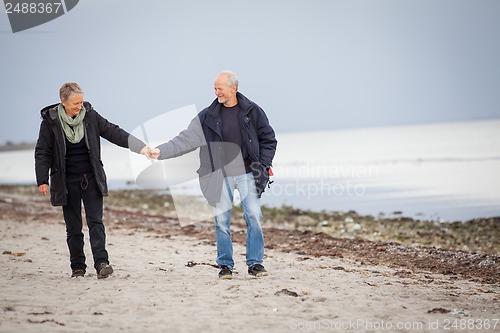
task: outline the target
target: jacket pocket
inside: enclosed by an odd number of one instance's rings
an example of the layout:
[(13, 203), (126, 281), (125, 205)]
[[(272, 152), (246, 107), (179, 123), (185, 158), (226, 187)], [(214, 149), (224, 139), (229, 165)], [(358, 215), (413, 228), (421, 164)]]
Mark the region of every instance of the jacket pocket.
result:
[(265, 190), (269, 182), (269, 175), (268, 168), (258, 162), (252, 162), (251, 167), (252, 171), (258, 196), (260, 198), (262, 194)]
[(50, 184), (49, 189), (50, 187), (51, 205), (56, 206), (65, 205), (65, 184), (61, 172), (56, 169), (50, 173)]
[(217, 169), (216, 171), (212, 171), (210, 167), (199, 167), (201, 168), (197, 171), (199, 175), (199, 182), (201, 190), (204, 196), (208, 202), (211, 206), (215, 206), (220, 201), (222, 190), (222, 186), (224, 179), (224, 177), (221, 169)]

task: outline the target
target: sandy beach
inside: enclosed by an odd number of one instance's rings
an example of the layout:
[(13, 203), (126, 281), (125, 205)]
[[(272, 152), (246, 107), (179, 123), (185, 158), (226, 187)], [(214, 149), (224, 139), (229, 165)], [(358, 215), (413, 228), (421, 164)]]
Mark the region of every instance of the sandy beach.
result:
[[(303, 242), (304, 251), (288, 250), (272, 244), (273, 235), (281, 232), (264, 226), (264, 235), (272, 241), (266, 251), (265, 264), (271, 275), (255, 279), (247, 274), (244, 260), (245, 250), (243, 242), (237, 241), (235, 245), (236, 273), (232, 281), (219, 281), (217, 277), (218, 268), (214, 267), (215, 245), (210, 226), (197, 226), (207, 232), (196, 232), (196, 228), (182, 228), (171, 219), (165, 218), (146, 227), (139, 227), (136, 220), (141, 216), (125, 209), (107, 208), (105, 212), (110, 260), (116, 272), (108, 279), (98, 280), (94, 270), (85, 227), (88, 273), (84, 278), (70, 279), (68, 252), (65, 241), (65, 229), (60, 209), (51, 207), (46, 198), (2, 191), (0, 195), (0, 257), (2, 269), (0, 276), (0, 332), (291, 332), (295, 331), (420, 332), (500, 332), (500, 288), (498, 282), (498, 256), (460, 255), (472, 263), (475, 256), (483, 258), (477, 267), (488, 266), (492, 280), (481, 278), (481, 274), (470, 275), (411, 265), (400, 266), (390, 261), (379, 262), (350, 254), (339, 246), (344, 255), (310, 255), (307, 244)], [(382, 256), (394, 244), (376, 243)], [(235, 235), (242, 234), (241, 227), (235, 226)], [(315, 235), (307, 235), (311, 243), (315, 242)]]

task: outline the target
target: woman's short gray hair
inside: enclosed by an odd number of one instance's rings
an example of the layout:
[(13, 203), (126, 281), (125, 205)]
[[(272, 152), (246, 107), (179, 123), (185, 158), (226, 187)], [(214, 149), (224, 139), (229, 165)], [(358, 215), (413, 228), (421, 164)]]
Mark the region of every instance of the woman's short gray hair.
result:
[(82, 95), (85, 93), (82, 89), (77, 83), (73, 82), (69, 82), (62, 85), (59, 92), (60, 98), (62, 101), (66, 101), (72, 94)]
[(219, 73), (218, 76), (223, 75), (227, 76), (229, 88), (230, 87), (235, 86), (237, 90), (238, 88), (239, 83), (237, 75), (233, 72), (228, 70), (224, 70)]

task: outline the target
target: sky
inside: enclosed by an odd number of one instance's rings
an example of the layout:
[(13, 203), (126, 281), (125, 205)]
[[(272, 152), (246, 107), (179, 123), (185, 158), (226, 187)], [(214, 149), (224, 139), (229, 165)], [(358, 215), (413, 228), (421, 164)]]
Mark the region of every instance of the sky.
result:
[(159, 115), (194, 103), (200, 111), (214, 100), (213, 81), (219, 71), (227, 69), (237, 72), (240, 82), (239, 91), (264, 108), (276, 133), (313, 131), (500, 118), (500, 0), (383, 0), (379, 1), (333, 0), (172, 1), (168, 0), (83, 0), (63, 16), (40, 26), (13, 34), (5, 11), (0, 12), (0, 143), (34, 142), (38, 135), (41, 108), (59, 101), (58, 91), (63, 82), (76, 81), (85, 89), (85, 97), (101, 115), (129, 131)]

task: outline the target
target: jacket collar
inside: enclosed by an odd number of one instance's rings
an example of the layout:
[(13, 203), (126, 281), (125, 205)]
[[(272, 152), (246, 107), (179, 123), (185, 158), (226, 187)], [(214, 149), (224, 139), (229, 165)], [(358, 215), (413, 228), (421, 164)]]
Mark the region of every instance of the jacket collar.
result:
[[(57, 110), (57, 106), (61, 103), (57, 103), (45, 107), (40, 111), (42, 119), (43, 118), (48, 117), (53, 120), (57, 119), (58, 117)], [(92, 105), (88, 102), (84, 102), (84, 105), (87, 110), (88, 111), (92, 109)]]
[(54, 104), (44, 107), (40, 112), (42, 118), (47, 118), (47, 117), (53, 120), (57, 118), (57, 106), (60, 104), (58, 103), (56, 104)]
[[(240, 108), (243, 113), (244, 114), (248, 114), (250, 111), (252, 107), (252, 102), (240, 92), (237, 92), (236, 94)], [(207, 114), (214, 118), (218, 118), (220, 114), (222, 106), (222, 104), (218, 102), (217, 97), (208, 108), (208, 110)]]
[(238, 103), (240, 106), (240, 108), (244, 114), (248, 114), (251, 111), (253, 104), (248, 98), (239, 92), (237, 92), (237, 95)]

